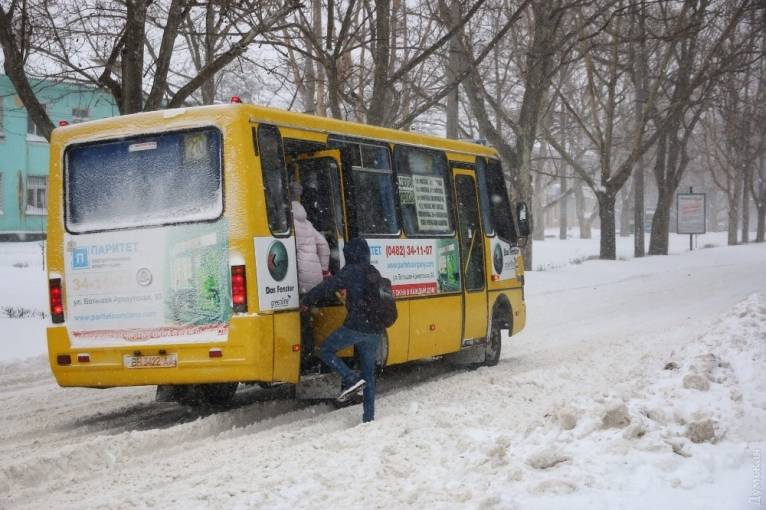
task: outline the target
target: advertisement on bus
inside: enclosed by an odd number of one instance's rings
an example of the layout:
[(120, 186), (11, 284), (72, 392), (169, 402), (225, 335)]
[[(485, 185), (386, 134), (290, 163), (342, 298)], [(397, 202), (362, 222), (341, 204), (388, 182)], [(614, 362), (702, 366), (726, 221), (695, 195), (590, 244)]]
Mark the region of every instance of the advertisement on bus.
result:
[(135, 344), (198, 342), (226, 339), (231, 310), (227, 244), (224, 221), (211, 224), (185, 225), (170, 227), (66, 236), (65, 270), (67, 317), (73, 346), (93, 346)]

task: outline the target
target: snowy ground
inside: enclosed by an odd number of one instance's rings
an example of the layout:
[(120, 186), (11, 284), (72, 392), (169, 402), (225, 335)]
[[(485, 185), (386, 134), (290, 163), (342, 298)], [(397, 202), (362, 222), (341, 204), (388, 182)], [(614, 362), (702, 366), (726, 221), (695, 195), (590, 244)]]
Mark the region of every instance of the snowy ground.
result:
[[(688, 253), (688, 236), (673, 239), (670, 256), (611, 262), (585, 259), (598, 252), (598, 240), (547, 240), (537, 245), (534, 271), (527, 274), (528, 328), (504, 343), (501, 364), (471, 372), (456, 370), (439, 361), (388, 370), (382, 377), (376, 423), (361, 425), (359, 407), (341, 410), (284, 399), (281, 389), (240, 391), (232, 409), (213, 413), (153, 402), (152, 388), (58, 389), (42, 356), (0, 363), (0, 508), (642, 508), (757, 508), (764, 503), (762, 470), (766, 431), (766, 245), (708, 248)], [(28, 308), (46, 310), (44, 279), (38, 263), (20, 269), (0, 244), (1, 307), (22, 300)], [(21, 324), (38, 324), (38, 320), (0, 319), (0, 340), (6, 352), (27, 353), (8, 345), (23, 339), (29, 347), (41, 343), (42, 325), (20, 335)], [(622, 238), (617, 253), (628, 258), (632, 250), (632, 238)], [(698, 245), (725, 244), (724, 235), (710, 234)]]

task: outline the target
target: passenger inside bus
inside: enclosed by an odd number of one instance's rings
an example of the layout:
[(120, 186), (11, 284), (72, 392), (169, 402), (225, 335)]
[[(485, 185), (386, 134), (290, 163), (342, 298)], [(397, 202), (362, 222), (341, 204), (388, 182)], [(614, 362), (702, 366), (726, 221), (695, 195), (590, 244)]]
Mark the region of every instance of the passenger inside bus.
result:
[(290, 186), (296, 243), (299, 291), (301, 295), (306, 293), (321, 282), (326, 277), (330, 277), (329, 268), (330, 248), (324, 236), (317, 231), (308, 219), (306, 211), (301, 203), (302, 185), (294, 181)]

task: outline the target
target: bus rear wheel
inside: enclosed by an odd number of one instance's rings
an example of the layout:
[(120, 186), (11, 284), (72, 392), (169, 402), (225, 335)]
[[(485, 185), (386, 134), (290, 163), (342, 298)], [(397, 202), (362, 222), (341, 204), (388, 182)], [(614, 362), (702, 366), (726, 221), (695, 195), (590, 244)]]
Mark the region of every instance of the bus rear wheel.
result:
[(228, 404), (233, 398), (236, 392), (239, 383), (225, 383), (197, 384), (176, 386), (174, 389), (174, 396), (176, 401), (181, 404), (193, 406), (220, 406)]

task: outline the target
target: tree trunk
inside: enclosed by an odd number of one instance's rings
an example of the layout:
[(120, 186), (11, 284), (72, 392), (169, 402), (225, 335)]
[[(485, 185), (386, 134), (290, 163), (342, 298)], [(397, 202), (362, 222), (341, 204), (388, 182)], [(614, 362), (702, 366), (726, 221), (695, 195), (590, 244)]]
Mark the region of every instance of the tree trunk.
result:
[(741, 235), (742, 243), (749, 243), (750, 216), (750, 184), (753, 177), (751, 165), (747, 165), (743, 170), (742, 202), (742, 216)]
[(327, 65), (325, 70), (327, 78), (327, 87), (330, 111), (332, 117), (338, 119), (342, 119), (342, 113), (340, 107), (340, 83), (338, 79), (338, 69), (336, 61), (332, 61)]
[(727, 239), (728, 245), (737, 245), (737, 234), (740, 215), (739, 207), (740, 205), (739, 200), (741, 196), (742, 178), (741, 172), (735, 176), (734, 189), (728, 196), (728, 234)]
[(54, 127), (47, 112), (37, 97), (35, 92), (30, 83), (24, 67), (24, 41), (20, 41), (21, 48), (14, 32), (14, 26), (18, 24), (25, 25), (26, 6), (22, 7), (21, 20), (16, 20), (0, 5), (0, 45), (2, 49), (4, 71), (13, 84), (28, 114), (44, 137), (49, 140)]
[(374, 41), (373, 66), (373, 91), (369, 106), (366, 123), (374, 125), (385, 125), (386, 111), (390, 106), (387, 99), (389, 92), (390, 36), (391, 31), (390, 24), (391, 5), (390, 0), (376, 0), (375, 5), (376, 18), (375, 23), (376, 31)]
[(632, 203), (630, 189), (623, 188), (621, 195), (620, 226), (620, 237), (626, 237), (630, 236), (630, 229), (631, 209)]
[[(446, 117), (446, 137), (452, 139), (458, 139), (459, 95), (459, 88), (455, 87), (447, 96)], [(446, 72), (446, 78), (448, 83), (455, 81), (460, 70), (461, 64), (461, 59), (460, 46), (458, 38), (461, 34), (457, 33), (450, 39), (449, 46), (448, 60)], [(449, 16), (451, 20), (457, 20), (461, 18), (460, 7), (460, 2), (457, 0), (452, 0), (449, 6), (450, 12)]]
[(643, 158), (639, 158), (636, 169), (634, 171), (634, 257), (638, 258), (645, 256), (645, 249), (644, 222), (645, 218), (644, 191), (644, 177)]
[(606, 260), (616, 260), (616, 233), (615, 208), (616, 196), (607, 192), (598, 192), (597, 196), (599, 207), (599, 213), (601, 233), (600, 236), (600, 251), (599, 258)]
[(573, 184), (574, 188), (575, 204), (575, 210), (579, 228), (579, 234), (581, 239), (589, 239), (592, 237), (591, 226), (591, 222), (586, 219), (585, 200), (583, 191), (582, 182), (577, 179)]
[[(210, 2), (207, 7), (205, 23), (206, 27), (206, 33), (204, 39), (204, 46), (205, 60), (204, 64), (211, 62), (215, 56), (215, 44), (216, 40), (215, 31), (215, 14), (214, 3)], [(215, 72), (201, 85), (201, 92), (203, 104), (208, 105), (214, 104), (216, 87), (215, 82)]]
[(669, 232), (670, 210), (672, 206), (673, 195), (664, 187), (658, 190), (658, 197), (656, 207), (652, 221), (650, 241), (648, 255), (667, 255), (669, 246)]
[(124, 46), (122, 53), (122, 83), (123, 89), (122, 104), (120, 110), (122, 114), (129, 114), (141, 111), (143, 106), (143, 68), (144, 46), (147, 6), (147, 0), (132, 0), (126, 2), (126, 18)]
[(764, 242), (764, 236), (766, 228), (766, 206), (757, 208), (757, 226), (756, 237), (755, 242)]
[[(314, 97), (316, 102), (316, 108), (314, 112), (317, 116), (327, 117), (325, 94), (325, 75), (323, 65), (316, 65), (316, 89)], [(322, 24), (322, 0), (312, 0), (312, 28), (314, 36), (316, 40), (321, 40), (323, 31)]]
[(738, 208), (733, 204), (729, 207), (728, 216), (728, 232), (727, 241), (728, 245), (737, 245), (737, 231), (739, 215), (738, 212)]
[[(560, 200), (559, 205), (559, 239), (567, 240), (568, 218), (568, 196), (564, 195)], [(567, 164), (562, 157), (560, 168), (559, 190), (560, 194), (564, 194), (567, 189)], [(561, 108), (561, 141), (562, 145), (566, 146), (566, 135), (568, 132), (567, 118), (564, 105), (562, 103)]]
[(535, 176), (534, 191), (532, 201), (532, 205), (533, 217), (534, 217), (532, 237), (534, 241), (544, 241), (545, 223), (545, 215), (542, 203), (543, 176), (538, 172)]

